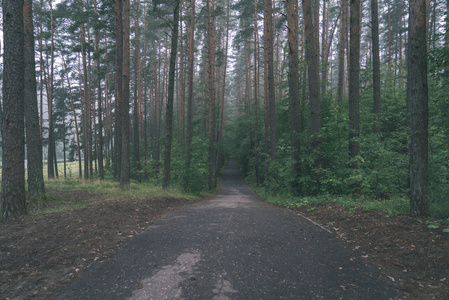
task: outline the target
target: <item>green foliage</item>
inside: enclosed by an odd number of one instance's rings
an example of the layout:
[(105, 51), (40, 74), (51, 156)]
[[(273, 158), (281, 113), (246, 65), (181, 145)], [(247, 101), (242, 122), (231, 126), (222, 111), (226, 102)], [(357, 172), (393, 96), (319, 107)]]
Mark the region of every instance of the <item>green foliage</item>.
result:
[(198, 194), (207, 190), (208, 184), (208, 160), (206, 159), (208, 156), (208, 142), (195, 136), (192, 140), (192, 153), (190, 165), (187, 169), (186, 164), (187, 152), (184, 146), (177, 142), (173, 143), (172, 151), (171, 170), (171, 179), (174, 184), (180, 187), (187, 192)]
[[(368, 67), (363, 73), (360, 106), (360, 123), (361, 133), (358, 141), (360, 145), (360, 155), (349, 160), (349, 126), (347, 100), (339, 105), (330, 91), (321, 97), (321, 112), (320, 153), (314, 153), (310, 129), (309, 110), (307, 101), (302, 105), (301, 118), (300, 175), (295, 175), (292, 170), (288, 105), (287, 98), (279, 99), (276, 106), (277, 122), (277, 158), (273, 162), (264, 151), (264, 126), (262, 120), (259, 127), (258, 138), (259, 149), (254, 149), (254, 141), (253, 124), (249, 123), (247, 111), (243, 111), (235, 117), (229, 129), (233, 135), (228, 141), (227, 151), (237, 159), (242, 172), (248, 183), (255, 187), (260, 195), (274, 203), (290, 206), (304, 205), (316, 201), (334, 201), (346, 205), (349, 198), (351, 204), (369, 209), (377, 208), (387, 211), (389, 216), (399, 213), (409, 213), (408, 195), (409, 191), (409, 167), (406, 94), (405, 74), (401, 77), (383, 70), (386, 75), (382, 87), (382, 111), (381, 134), (373, 134), (375, 118), (372, 112), (372, 100), (371, 71)], [(429, 142), (429, 177), (431, 196), (431, 213), (435, 218), (449, 218), (449, 149), (447, 141), (449, 140), (449, 78), (447, 70), (449, 66), (449, 51), (444, 48), (437, 48), (431, 52), (429, 64)], [(256, 182), (254, 154), (259, 153), (259, 182)], [(316, 167), (317, 155), (321, 155), (322, 164), (320, 168)], [(263, 117), (264, 113), (261, 107), (258, 115)], [(406, 68), (402, 65), (403, 73)]]

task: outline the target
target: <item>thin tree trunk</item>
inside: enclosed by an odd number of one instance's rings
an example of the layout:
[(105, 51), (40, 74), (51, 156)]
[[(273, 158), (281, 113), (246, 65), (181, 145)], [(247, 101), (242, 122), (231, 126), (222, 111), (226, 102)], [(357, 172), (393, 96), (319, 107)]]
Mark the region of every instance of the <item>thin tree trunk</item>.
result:
[(75, 127), (75, 134), (77, 143), (77, 147), (79, 164), (79, 178), (82, 178), (82, 169), (81, 150), (80, 141), (77, 117), (74, 104), (71, 85), (68, 75), (67, 67), (63, 56), (61, 52), (61, 57), (63, 64), (63, 65), (65, 72), (69, 93), (70, 98), (71, 102), (71, 106), (74, 119)]
[(374, 121), (373, 132), (377, 134), (381, 134), (381, 97), (380, 74), (380, 68), (379, 31), (378, 8), (378, 0), (371, 0), (372, 26), (372, 39), (373, 47), (372, 45), (373, 63), (373, 112), (375, 117)]
[(288, 73), (289, 95), (289, 106), (290, 128), (290, 134), (292, 166), (292, 171), (294, 178), (292, 181), (292, 188), (296, 194), (300, 194), (300, 186), (297, 180), (301, 173), (300, 158), (300, 123), (299, 80), (299, 43), (298, 4), (298, 0), (287, 0), (286, 3), (288, 39), (289, 70)]
[(135, 1), (134, 23), (135, 31), (135, 46), (134, 61), (135, 75), (133, 107), (133, 161), (134, 167), (136, 171), (141, 171), (140, 154), (140, 145), (139, 122), (139, 107), (138, 103), (139, 95), (139, 86), (141, 83), (139, 79), (140, 63), (140, 53), (139, 18), (139, 1)]
[(189, 1), (187, 2), (189, 14), (188, 12), (187, 25), (187, 49), (188, 53), (187, 72), (187, 82), (188, 86), (187, 99), (187, 127), (186, 146), (187, 150), (186, 161), (186, 176), (184, 180), (186, 188), (190, 179), (189, 177), (191, 165), (192, 151), (193, 125), (193, 88), (194, 66), (194, 47), (195, 25), (195, 0), (190, 0), (190, 7), (189, 5)]
[(215, 63), (216, 35), (216, 31), (214, 19), (212, 10), (214, 6), (212, 3), (212, 9), (210, 1), (212, 0), (207, 0), (206, 3), (207, 25), (207, 50), (208, 64), (207, 68), (208, 78), (208, 82), (209, 114), (209, 126), (208, 130), (209, 144), (209, 171), (208, 182), (209, 190), (213, 190), (215, 187), (215, 140), (215, 102), (216, 98), (215, 91)]
[(121, 110), (122, 116), (122, 153), (121, 166), (120, 187), (123, 189), (129, 189), (130, 185), (130, 159), (129, 154), (130, 154), (129, 111), (130, 87), (130, 0), (124, 0), (123, 11), (123, 83), (122, 81), (123, 87), (122, 106)]
[(114, 141), (115, 151), (114, 172), (114, 176), (116, 180), (120, 180), (121, 176), (122, 145), (122, 120), (123, 84), (123, 5), (122, 0), (115, 0), (116, 31), (116, 74), (115, 79), (116, 83), (115, 120), (115, 127), (114, 131), (115, 137)]
[[(360, 11), (360, 0), (350, 0), (350, 66), (349, 89), (349, 151), (351, 160), (360, 154), (359, 136), (360, 134), (359, 113), (360, 89)], [(356, 167), (355, 163), (352, 167)]]
[(259, 128), (258, 113), (259, 77), (259, 53), (258, 30), (258, 11), (257, 0), (254, 0), (254, 61), (254, 148), (255, 170), (256, 184), (259, 184), (260, 179), (259, 176)]
[(272, 11), (272, 0), (264, 0), (264, 49), (267, 53), (265, 62), (267, 70), (267, 75), (266, 73), (268, 88), (268, 95), (266, 95), (268, 98), (268, 112), (269, 124), (270, 146), (270, 156), (272, 160), (276, 160), (276, 122), (275, 99), (274, 72), (273, 67), (274, 62), (273, 53), (273, 34)]
[(166, 107), (165, 143), (164, 156), (164, 163), (163, 176), (162, 189), (168, 189), (170, 185), (170, 172), (171, 154), (171, 150), (173, 135), (173, 104), (174, 100), (175, 78), (176, 56), (177, 56), (178, 37), (180, 6), (180, 0), (176, 0), (174, 4), (174, 18), (173, 25), (172, 34), (170, 61), (169, 72), (168, 93)]
[(48, 179), (52, 179), (55, 178), (54, 163), (54, 156), (56, 156), (56, 153), (54, 153), (54, 145), (55, 143), (54, 138), (53, 115), (52, 107), (53, 105), (53, 84), (54, 62), (54, 30), (53, 15), (52, 0), (49, 0), (50, 10), (51, 37), (50, 64), (50, 70), (48, 88), (47, 98), (48, 116), (49, 129), (48, 130), (48, 146), (47, 169)]
[(344, 94), (345, 88), (345, 56), (347, 27), (347, 12), (348, 0), (341, 0), (341, 8), (342, 14), (341, 12), (340, 27), (339, 43), (338, 62), (338, 89), (337, 93), (338, 103), (340, 107), (343, 103)]
[[(100, 60), (100, 49), (99, 44), (100, 40), (98, 28), (95, 31), (95, 44), (97, 57), (96, 55), (97, 80), (98, 102), (98, 134), (99, 142), (97, 154), (98, 159), (99, 173), (100, 180), (104, 180), (103, 156), (103, 150), (104, 146), (103, 137), (103, 121), (102, 100), (101, 83)], [(94, 0), (94, 12), (97, 13), (97, 4), (96, 0)]]
[[(178, 99), (180, 98), (180, 113), (178, 119), (181, 123), (179, 130), (179, 134), (181, 143), (184, 143), (185, 139), (185, 86), (184, 55), (184, 51), (183, 34), (183, 30), (182, 21), (180, 24), (181, 37), (180, 42), (180, 85), (180, 97), (178, 97)], [(181, 10), (181, 15), (182, 13), (182, 1), (180, 2)]]
[(224, 60), (222, 84), (221, 97), (221, 111), (219, 128), (218, 133), (217, 144), (216, 173), (220, 172), (219, 171), (220, 163), (220, 159), (222, 156), (220, 152), (222, 141), (223, 132), (224, 112), (225, 107), (224, 102), (226, 82), (226, 77), (227, 67), (228, 55), (229, 33), (229, 29), (230, 7), (230, 0), (228, 0), (227, 3), (226, 29), (226, 35)]

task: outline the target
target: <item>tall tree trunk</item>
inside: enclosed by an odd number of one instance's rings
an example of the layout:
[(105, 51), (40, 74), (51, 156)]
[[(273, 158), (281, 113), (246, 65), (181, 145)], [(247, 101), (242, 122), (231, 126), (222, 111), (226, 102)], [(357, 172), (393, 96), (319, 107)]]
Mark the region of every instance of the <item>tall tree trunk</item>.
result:
[(47, 98), (48, 116), (48, 146), (47, 169), (48, 179), (55, 178), (54, 165), (54, 156), (56, 156), (56, 153), (54, 153), (54, 146), (55, 142), (54, 138), (53, 115), (53, 84), (54, 62), (54, 30), (53, 15), (52, 0), (49, 0), (50, 8), (51, 37), (50, 64), (50, 72), (49, 77)]
[(345, 56), (347, 28), (347, 12), (348, 0), (341, 0), (341, 8), (340, 31), (339, 39), (338, 64), (338, 88), (337, 95), (339, 106), (343, 105), (343, 100), (345, 88)]
[(120, 187), (123, 189), (129, 189), (130, 185), (130, 154), (129, 111), (130, 89), (130, 0), (124, 0), (123, 11), (123, 75), (122, 73), (123, 81), (123, 89), (121, 113), (122, 115), (122, 153), (121, 166)]
[(349, 150), (350, 158), (354, 158), (360, 154), (359, 135), (360, 135), (359, 112), (360, 90), (360, 22), (360, 0), (350, 0), (350, 66), (349, 89)]
[(115, 111), (115, 124), (114, 133), (115, 137), (114, 142), (115, 150), (114, 173), (114, 177), (120, 182), (121, 174), (122, 146), (122, 120), (123, 84), (123, 5), (122, 0), (115, 0), (116, 33), (116, 64), (115, 69), (116, 73), (115, 78), (116, 88)]
[(305, 50), (308, 69), (309, 89), (310, 112), (311, 118), (311, 126), (313, 138), (313, 145), (315, 156), (315, 166), (318, 170), (322, 165), (321, 151), (320, 148), (321, 141), (319, 134), (321, 127), (320, 96), (319, 59), (318, 41), (316, 33), (318, 27), (314, 25), (312, 17), (312, 11), (311, 0), (302, 0), (303, 8), (305, 32)]
[[(86, 32), (84, 22), (80, 26), (80, 41), (81, 49), (82, 67), (83, 89), (83, 121), (84, 153), (84, 178), (85, 180), (89, 179), (90, 175), (90, 145), (90, 98), (89, 100), (90, 89), (88, 79), (88, 74), (86, 53), (87, 49), (85, 49), (86, 38), (85, 35)], [(82, 0), (80, 3), (80, 10), (83, 11), (83, 6), (84, 4)]]
[[(181, 122), (179, 130), (179, 141), (184, 145), (185, 137), (185, 82), (184, 59), (184, 54), (183, 31), (183, 24), (181, 21), (180, 26), (181, 37), (180, 40), (180, 72), (179, 70), (180, 76), (180, 85), (179, 83), (180, 90), (180, 94), (178, 98), (180, 101), (180, 111), (178, 119)], [(180, 13), (182, 16), (183, 1), (181, 0), (180, 3)]]
[(187, 19), (187, 49), (188, 53), (187, 72), (187, 83), (188, 87), (187, 96), (187, 121), (186, 128), (187, 126), (186, 146), (187, 150), (186, 161), (186, 176), (184, 180), (186, 188), (190, 179), (189, 177), (191, 165), (192, 151), (193, 125), (193, 89), (194, 67), (194, 47), (195, 25), (195, 0), (187, 1), (189, 13)]
[(217, 143), (217, 148), (216, 169), (216, 173), (220, 172), (219, 171), (221, 156), (221, 148), (223, 133), (224, 112), (225, 108), (224, 102), (226, 83), (226, 77), (227, 67), (228, 55), (229, 33), (229, 29), (230, 7), (230, 0), (227, 0), (226, 28), (226, 35), (225, 48), (224, 59), (222, 84), (221, 97), (221, 110), (219, 120), (220, 120), (218, 132)]
[(269, 124), (270, 146), (270, 156), (272, 160), (276, 160), (276, 125), (275, 96), (274, 75), (273, 38), (272, 7), (272, 0), (264, 0), (264, 49), (267, 53), (265, 62), (267, 67), (267, 75), (266, 73), (268, 88), (268, 112)]
[(67, 67), (63, 56), (61, 52), (61, 58), (63, 63), (64, 71), (66, 78), (69, 91), (69, 93), (71, 104), (72, 111), (74, 119), (75, 127), (75, 134), (77, 145), (77, 149), (79, 164), (78, 163), (79, 169), (79, 178), (83, 178), (82, 171), (81, 148), (80, 143), (79, 131), (78, 126), (77, 115), (75, 109), (71, 85), (69, 78), (69, 72), (67, 71)]
[[(97, 28), (95, 31), (96, 62), (97, 74), (97, 80), (98, 102), (98, 136), (99, 142), (97, 154), (98, 159), (99, 173), (100, 180), (104, 180), (103, 156), (104, 141), (103, 140), (103, 111), (102, 102), (101, 81), (100, 58), (100, 47), (99, 45), (100, 41), (99, 32)], [(98, 1), (94, 0), (94, 12), (97, 13), (97, 2)]]
[(134, 167), (136, 171), (141, 171), (140, 154), (140, 145), (139, 122), (139, 96), (140, 98), (139, 91), (140, 91), (139, 86), (141, 84), (139, 75), (140, 69), (138, 66), (140, 66), (140, 50), (139, 15), (139, 1), (135, 1), (134, 23), (135, 31), (135, 47), (134, 60), (135, 76), (133, 110), (133, 161)]
[(426, 0), (411, 0), (409, 8), (409, 45), (408, 74), (413, 74), (413, 76), (408, 76), (408, 95), (410, 126), (410, 214), (413, 216), (428, 216), (430, 212), (429, 185), (428, 170), (428, 95), (427, 72), (427, 49), (426, 26)]
[(27, 213), (25, 190), (25, 173), (24, 168), (25, 148), (24, 125), (24, 73), (25, 69), (24, 54), (24, 31), (23, 8), (23, 0), (4, 0), (2, 4), (3, 12), (4, 67), (3, 78), (3, 104), (2, 137), (2, 176), (1, 199), (1, 217), (5, 219)]
[(209, 113), (209, 126), (208, 130), (209, 144), (209, 171), (208, 182), (209, 190), (213, 190), (215, 187), (215, 126), (215, 102), (216, 98), (215, 91), (215, 62), (216, 40), (216, 31), (214, 19), (215, 17), (213, 16), (214, 12), (212, 12), (214, 5), (213, 3), (211, 9), (211, 0), (207, 0), (206, 3), (207, 25), (207, 52), (208, 62), (207, 66), (208, 82)]
[(33, 25), (32, 0), (25, 0), (23, 8), (24, 24), (24, 43), (25, 83), (24, 97), (25, 115), (27, 153), (28, 193), (28, 200), (35, 201), (42, 199), (45, 195), (45, 188), (43, 176), (42, 149), (42, 138), (40, 133), (38, 109), (37, 88), (35, 68), (34, 36)]
[(381, 129), (381, 97), (380, 74), (380, 69), (379, 30), (378, 7), (378, 0), (371, 0), (372, 26), (372, 42), (373, 44), (372, 48), (373, 62), (373, 113), (375, 117), (374, 120), (373, 132), (380, 135)]
[(260, 179), (259, 172), (259, 130), (258, 112), (259, 82), (259, 52), (258, 29), (258, 6), (257, 4), (258, 0), (254, 0), (254, 148), (255, 170), (256, 184), (259, 184)]
[(300, 163), (300, 113), (299, 90), (299, 41), (298, 4), (298, 0), (286, 0), (286, 6), (287, 18), (289, 67), (288, 75), (289, 93), (289, 106), (290, 128), (290, 134), (292, 166), (292, 172), (295, 180), (292, 181), (292, 188), (296, 194), (300, 194), (300, 187), (297, 180), (301, 172)]
[(171, 149), (173, 137), (173, 104), (174, 100), (175, 78), (176, 56), (177, 56), (178, 36), (179, 22), (180, 0), (176, 0), (174, 4), (174, 18), (172, 30), (171, 41), (171, 48), (170, 61), (169, 72), (168, 93), (166, 107), (165, 143), (164, 156), (164, 163), (163, 176), (162, 189), (168, 189), (170, 185), (170, 173), (171, 153)]
[(39, 73), (39, 83), (40, 87), (39, 89), (40, 93), (39, 102), (40, 111), (39, 109), (40, 117), (40, 134), (41, 140), (43, 137), (43, 100), (44, 88), (43, 83), (44, 85), (43, 75), (44, 71), (43, 46), (42, 40), (43, 40), (42, 34), (43, 30), (43, 0), (40, 0), (40, 7), (39, 38), (38, 45), (39, 43), (39, 66), (40, 64)]

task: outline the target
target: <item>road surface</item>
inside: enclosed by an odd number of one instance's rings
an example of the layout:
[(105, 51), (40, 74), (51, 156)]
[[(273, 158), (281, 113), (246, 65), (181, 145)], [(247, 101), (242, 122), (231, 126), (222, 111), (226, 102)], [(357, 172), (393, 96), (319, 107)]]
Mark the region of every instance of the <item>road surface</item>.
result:
[(247, 186), (241, 178), (235, 161), (231, 161), (223, 173), (222, 192), (212, 200), (177, 210), (154, 223), (106, 262), (95, 264), (84, 272), (80, 278), (60, 293), (55, 299), (212, 299), (217, 300), (240, 299), (400, 299), (389, 287), (386, 279), (381, 277), (379, 270), (372, 266), (365, 265), (357, 252), (330, 232), (289, 211), (262, 202)]

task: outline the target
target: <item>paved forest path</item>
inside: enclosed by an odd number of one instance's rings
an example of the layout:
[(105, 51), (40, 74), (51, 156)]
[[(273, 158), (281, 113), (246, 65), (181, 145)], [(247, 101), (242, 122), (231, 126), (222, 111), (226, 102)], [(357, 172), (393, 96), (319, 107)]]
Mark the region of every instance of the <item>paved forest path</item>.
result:
[(95, 264), (84, 272), (80, 278), (58, 295), (57, 299), (244, 299), (395, 299), (397, 297), (375, 267), (364, 264), (359, 254), (333, 234), (286, 210), (275, 207), (260, 201), (247, 186), (241, 178), (235, 161), (230, 161), (223, 175), (222, 193), (209, 201), (180, 209), (157, 221), (106, 262)]

